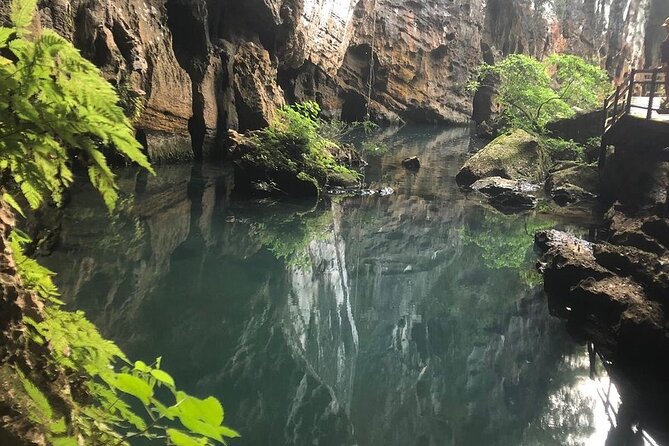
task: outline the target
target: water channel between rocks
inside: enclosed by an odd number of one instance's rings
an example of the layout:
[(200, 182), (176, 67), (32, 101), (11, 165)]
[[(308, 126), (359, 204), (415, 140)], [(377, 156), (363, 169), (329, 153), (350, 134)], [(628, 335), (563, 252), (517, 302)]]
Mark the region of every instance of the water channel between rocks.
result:
[[(126, 193), (118, 214), (111, 218), (91, 190), (79, 190), (61, 217), (59, 242), (43, 262), (58, 273), (57, 282), (70, 308), (84, 310), (105, 335), (116, 341), (131, 357), (148, 361), (160, 355), (183, 389), (201, 396), (216, 394), (225, 405), (227, 423), (244, 435), (231, 445), (501, 445), (603, 445), (615, 418), (616, 395), (604, 373), (590, 380), (587, 350), (570, 339), (562, 322), (550, 316), (539, 276), (534, 272), (533, 231), (553, 226), (580, 234), (588, 231), (587, 223), (542, 215), (506, 216), (457, 188), (454, 178), (470, 147), (469, 129), (410, 128), (380, 136), (390, 153), (370, 158), (366, 178), (375, 187), (393, 187), (394, 195), (331, 199), (317, 203), (263, 201), (235, 198), (229, 170), (210, 164), (159, 167), (157, 176), (145, 178), (128, 169), (119, 176)], [(423, 166), (416, 174), (402, 169), (400, 160), (417, 154)], [(614, 405), (604, 409), (608, 394)]]

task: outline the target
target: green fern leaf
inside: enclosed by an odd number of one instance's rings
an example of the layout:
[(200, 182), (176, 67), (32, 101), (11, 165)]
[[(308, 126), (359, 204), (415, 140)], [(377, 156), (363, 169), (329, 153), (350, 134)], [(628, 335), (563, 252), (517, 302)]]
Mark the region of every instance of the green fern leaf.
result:
[(15, 32), (16, 31), (10, 28), (0, 27), (0, 47), (5, 46)]
[(26, 216), (18, 203), (11, 195), (7, 193), (3, 193), (2, 198), (2, 200), (6, 202), (13, 210), (17, 212), (24, 217)]
[(10, 19), (16, 28), (19, 34), (20, 35), (24, 34), (26, 29), (32, 22), (37, 5), (37, 0), (15, 0), (12, 2)]
[(53, 418), (53, 411), (49, 402), (45, 396), (20, 370), (16, 369), (16, 372), (33, 406), (33, 410), (29, 417), (35, 421), (41, 423), (46, 424), (50, 423)]

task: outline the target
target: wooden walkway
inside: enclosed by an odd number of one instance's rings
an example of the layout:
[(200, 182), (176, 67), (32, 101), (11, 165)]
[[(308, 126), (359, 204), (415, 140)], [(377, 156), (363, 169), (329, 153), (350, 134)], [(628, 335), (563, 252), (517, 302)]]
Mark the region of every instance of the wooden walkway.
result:
[(650, 119), (652, 120), (669, 122), (669, 113), (658, 113), (659, 108), (665, 97), (654, 97), (651, 105), (650, 97), (645, 96), (632, 96), (631, 103), (630, 115), (638, 118), (647, 119), (647, 115), (649, 107), (652, 110)]
[[(620, 134), (628, 132), (631, 128), (638, 127), (639, 132), (645, 135), (647, 139), (654, 138), (657, 144), (663, 147), (669, 146), (669, 141), (666, 136), (669, 132), (669, 114), (659, 113), (660, 106), (668, 92), (664, 91), (665, 72), (660, 69), (651, 69), (647, 70), (632, 70), (624, 79), (613, 94), (606, 99), (604, 105), (605, 115), (599, 164), (603, 168), (606, 159), (607, 147), (621, 141)], [(623, 127), (619, 132), (617, 127)]]

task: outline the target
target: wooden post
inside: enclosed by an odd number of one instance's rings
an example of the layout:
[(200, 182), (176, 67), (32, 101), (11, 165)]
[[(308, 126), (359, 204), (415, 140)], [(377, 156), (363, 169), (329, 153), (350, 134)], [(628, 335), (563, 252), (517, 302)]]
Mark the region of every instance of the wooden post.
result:
[(655, 96), (657, 85), (658, 70), (654, 70), (652, 75), (650, 95), (649, 99), (649, 103), (647, 113), (647, 118), (645, 118), (649, 120), (652, 118), (653, 108), (653, 104)]
[(601, 143), (599, 155), (598, 165), (601, 170), (605, 165), (607, 145), (605, 141), (608, 130), (609, 110), (609, 97), (606, 97), (604, 104), (604, 116), (603, 129), (601, 139)]
[(626, 108), (626, 112), (628, 115), (631, 111), (631, 105), (632, 99), (634, 92), (635, 81), (636, 79), (636, 74), (637, 70), (633, 69), (630, 74), (629, 90), (628, 93)]
[(613, 118), (614, 122), (617, 120), (618, 116), (618, 109), (620, 96), (621, 88), (619, 85), (616, 90), (614, 99)]

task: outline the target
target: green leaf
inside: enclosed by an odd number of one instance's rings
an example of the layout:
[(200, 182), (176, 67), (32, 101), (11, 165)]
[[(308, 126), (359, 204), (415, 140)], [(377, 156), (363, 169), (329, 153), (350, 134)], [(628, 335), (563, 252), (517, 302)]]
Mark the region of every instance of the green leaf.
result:
[(2, 200), (6, 202), (10, 207), (24, 217), (26, 216), (18, 203), (11, 195), (7, 193), (3, 193), (2, 198)]
[(147, 382), (136, 376), (125, 373), (119, 373), (121, 374), (116, 374), (112, 382), (117, 389), (123, 392), (131, 395), (139, 399), (143, 404), (147, 405), (150, 403), (150, 399), (153, 395), (153, 390)]
[(236, 431), (226, 426), (220, 426), (220, 431), (223, 436), (229, 438), (238, 438), (242, 436)]
[(52, 446), (79, 446), (79, 445), (78, 441), (74, 438), (70, 437), (62, 437), (58, 438), (54, 438), (50, 441), (52, 441)]
[(167, 407), (158, 401), (159, 400), (153, 399), (152, 403), (160, 416), (166, 418), (170, 420), (174, 420), (177, 415), (178, 417), (178, 408), (176, 405), (174, 406)]
[(4, 46), (6, 45), (8, 41), (15, 32), (15, 30), (10, 28), (0, 27), (0, 47)]
[(47, 423), (51, 421), (53, 417), (53, 411), (49, 402), (44, 394), (19, 370), (17, 368), (16, 372), (28, 396), (33, 404), (35, 409), (31, 415), (31, 418), (38, 422)]
[(21, 32), (31, 24), (37, 5), (37, 0), (12, 0), (10, 19), (17, 29)]
[(139, 371), (143, 373), (150, 373), (152, 369), (147, 364), (142, 361), (136, 361), (134, 366), (135, 370)]
[(223, 443), (223, 438), (220, 424), (222, 423), (224, 415), (222, 406), (216, 398), (210, 397), (204, 400), (189, 396), (182, 391), (177, 392), (178, 408), (178, 416), (180, 421), (184, 427), (193, 432), (218, 441)]
[(52, 423), (49, 427), (52, 433), (57, 434), (64, 434), (67, 430), (67, 428), (66, 423), (64, 418), (59, 418), (56, 422)]
[(203, 400), (188, 395), (183, 392), (177, 392), (177, 400), (182, 401), (179, 406), (181, 413), (189, 417), (192, 417), (214, 426), (220, 425), (224, 419), (224, 412), (221, 404), (215, 397), (209, 397)]
[(173, 378), (167, 373), (161, 370), (158, 369), (154, 369), (150, 371), (150, 373), (155, 379), (164, 384), (172, 388), (176, 387), (175, 386), (175, 382)]
[(168, 429), (167, 433), (170, 440), (175, 446), (203, 446), (208, 444), (207, 440), (203, 438), (196, 438), (189, 435), (181, 431), (174, 429)]

